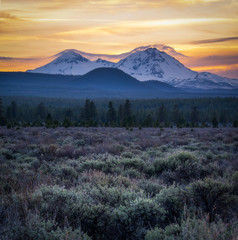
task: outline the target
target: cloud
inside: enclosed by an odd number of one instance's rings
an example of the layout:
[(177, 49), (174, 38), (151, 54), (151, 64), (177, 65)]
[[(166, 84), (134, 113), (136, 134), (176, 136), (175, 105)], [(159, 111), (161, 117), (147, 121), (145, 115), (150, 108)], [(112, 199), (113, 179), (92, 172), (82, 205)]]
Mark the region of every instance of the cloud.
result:
[(220, 42), (233, 41), (237, 41), (238, 39), (238, 37), (229, 37), (227, 38), (223, 38), (209, 39), (194, 41), (193, 41), (189, 44), (202, 44), (215, 43)]
[(6, 57), (1, 57), (0, 55), (0, 61), (21, 61), (26, 62), (24, 61), (29, 61), (40, 60), (37, 58), (20, 58)]
[(219, 65), (224, 64), (229, 65), (238, 64), (238, 56), (237, 54), (235, 55), (223, 55), (225, 56), (219, 55), (215, 55), (202, 58), (201, 58), (198, 60), (202, 63), (200, 64), (205, 64), (209, 63), (209, 64), (213, 63), (215, 65)]
[(24, 20), (20, 18), (15, 15), (9, 13), (5, 11), (0, 11), (0, 22), (2, 21), (6, 22), (4, 21), (21, 21)]

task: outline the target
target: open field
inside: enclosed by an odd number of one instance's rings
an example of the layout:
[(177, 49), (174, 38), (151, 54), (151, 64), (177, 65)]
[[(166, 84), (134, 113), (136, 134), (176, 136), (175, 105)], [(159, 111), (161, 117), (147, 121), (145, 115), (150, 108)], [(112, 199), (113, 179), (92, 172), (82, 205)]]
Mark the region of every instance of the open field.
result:
[(33, 127), (16, 129), (0, 128), (0, 239), (25, 240), (31, 239), (54, 240), (62, 239), (76, 240), (97, 239), (134, 240), (138, 239), (155, 240), (206, 240), (236, 240), (238, 233), (238, 128), (232, 128), (145, 128), (129, 131), (124, 128), (62, 128), (50, 129)]

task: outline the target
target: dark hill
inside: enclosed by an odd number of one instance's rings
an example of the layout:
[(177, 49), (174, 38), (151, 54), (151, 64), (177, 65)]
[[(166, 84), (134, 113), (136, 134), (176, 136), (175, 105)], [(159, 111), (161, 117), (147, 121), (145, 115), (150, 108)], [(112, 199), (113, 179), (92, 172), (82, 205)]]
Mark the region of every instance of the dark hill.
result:
[[(50, 97), (73, 98), (147, 98), (170, 97), (179, 97), (181, 94), (181, 90), (171, 86), (168, 84), (157, 81), (141, 82), (120, 70), (112, 68), (98, 68), (82, 76), (62, 75), (16, 72), (0, 72), (0, 96), (27, 96)], [(148, 82), (154, 82), (153, 84)]]
[(78, 86), (89, 87), (100, 89), (102, 89), (116, 91), (120, 90), (127, 91), (125, 90), (136, 91), (152, 91), (153, 89), (149, 86), (148, 86), (120, 70), (119, 69), (111, 68), (98, 68), (76, 79), (72, 82)]

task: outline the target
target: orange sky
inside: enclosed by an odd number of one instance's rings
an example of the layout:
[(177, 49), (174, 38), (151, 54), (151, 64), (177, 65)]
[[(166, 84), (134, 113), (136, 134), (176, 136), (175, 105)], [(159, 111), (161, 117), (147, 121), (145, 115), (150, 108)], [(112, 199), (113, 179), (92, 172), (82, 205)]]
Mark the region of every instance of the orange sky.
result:
[[(208, 71), (230, 77), (238, 78), (238, 0), (232, 0), (4, 0), (0, 0), (0, 71), (24, 70), (39, 66), (50, 60), (43, 59), (39, 61), (38, 57), (48, 57), (66, 49), (72, 48), (87, 52), (115, 54), (129, 51), (136, 47), (151, 44), (165, 44), (171, 46), (177, 51), (190, 57), (181, 61), (187, 66), (198, 71)], [(23, 60), (19, 58), (34, 58), (35, 60)], [(19, 59), (6, 59), (2, 57), (18, 58)]]

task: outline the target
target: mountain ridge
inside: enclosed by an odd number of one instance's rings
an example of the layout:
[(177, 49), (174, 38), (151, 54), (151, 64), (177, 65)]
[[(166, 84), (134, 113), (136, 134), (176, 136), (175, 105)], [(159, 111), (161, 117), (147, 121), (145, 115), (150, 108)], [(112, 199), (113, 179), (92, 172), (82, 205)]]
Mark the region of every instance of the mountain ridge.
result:
[(183, 92), (182, 90), (174, 88), (168, 84), (163, 83), (160, 87), (155, 88), (149, 85), (145, 82), (138, 81), (138, 80), (118, 69), (114, 68), (97, 68), (82, 76), (45, 74), (35, 73), (27, 73), (23, 72), (15, 73), (0, 73), (0, 95), (5, 96), (32, 96), (55, 97), (80, 98), (125, 98), (151, 98), (166, 97), (170, 92), (172, 97), (180, 96)]
[(132, 76), (138, 80), (142, 81), (155, 80), (161, 81), (180, 88), (209, 89), (231, 89), (238, 88), (238, 80), (231, 79), (208, 73), (200, 73), (193, 71), (186, 67), (176, 59), (164, 52), (160, 51), (156, 48), (148, 48), (142, 51), (138, 50), (132, 53), (127, 57), (115, 63), (98, 58), (96, 61), (92, 61), (84, 57), (74, 50), (67, 50), (57, 58), (51, 62), (41, 67), (29, 71), (27, 72), (52, 74), (75, 75), (83, 75), (97, 68), (106, 67), (117, 68)]

